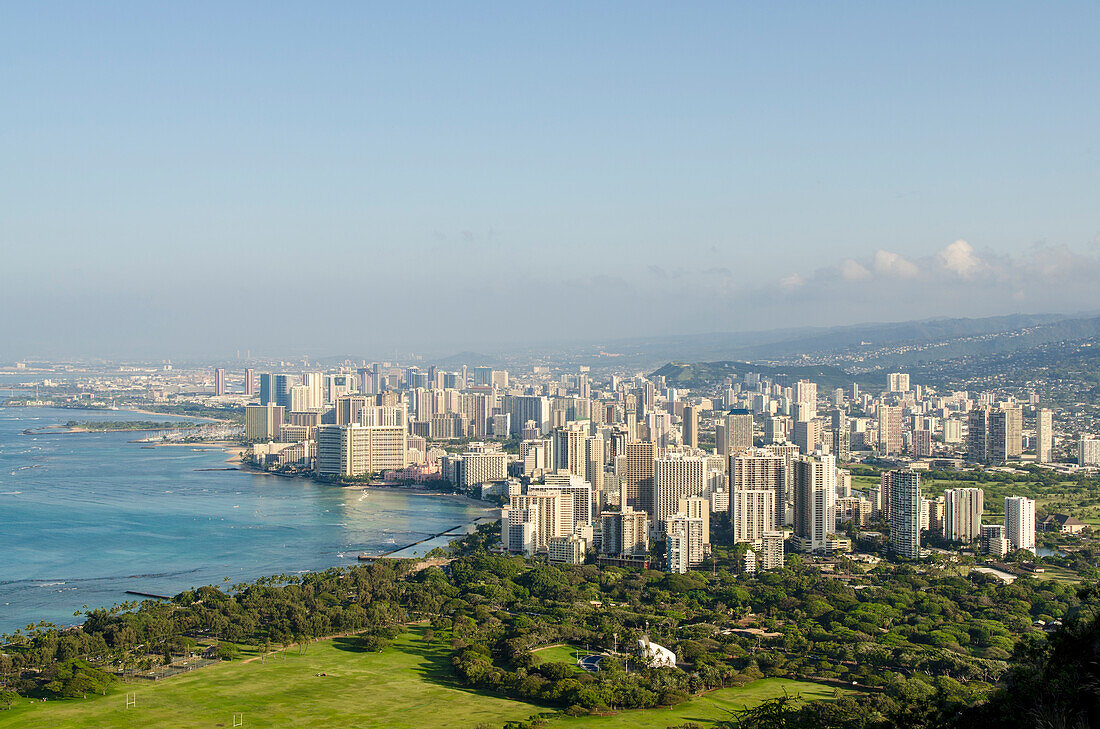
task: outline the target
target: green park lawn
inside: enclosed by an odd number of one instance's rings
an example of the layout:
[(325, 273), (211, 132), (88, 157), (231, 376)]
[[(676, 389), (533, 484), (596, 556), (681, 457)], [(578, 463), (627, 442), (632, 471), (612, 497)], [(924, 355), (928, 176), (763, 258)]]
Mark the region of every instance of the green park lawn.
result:
[[(462, 688), (451, 679), (448, 646), (438, 641), (427, 646), (420, 638), (425, 627), (414, 626), (411, 633), (398, 638), (393, 646), (380, 653), (364, 653), (349, 639), (325, 640), (309, 645), (300, 656), (296, 648), (261, 661), (225, 663), (154, 684), (144, 682), (122, 686), (107, 695), (64, 701), (18, 701), (10, 711), (0, 711), (0, 728), (48, 727), (58, 729), (94, 727), (98, 729), (232, 727), (234, 712), (244, 712), (244, 727), (316, 727), (471, 728), (483, 722), (498, 728), (506, 721), (524, 719), (551, 709)], [(609, 717), (554, 718), (550, 726), (565, 729), (631, 727), (659, 729), (692, 720), (705, 724), (728, 716), (729, 711), (787, 692), (811, 699), (832, 697), (832, 687), (780, 679), (764, 679), (745, 687), (714, 691), (673, 708), (626, 712)], [(136, 707), (125, 708), (127, 691), (136, 692)]]

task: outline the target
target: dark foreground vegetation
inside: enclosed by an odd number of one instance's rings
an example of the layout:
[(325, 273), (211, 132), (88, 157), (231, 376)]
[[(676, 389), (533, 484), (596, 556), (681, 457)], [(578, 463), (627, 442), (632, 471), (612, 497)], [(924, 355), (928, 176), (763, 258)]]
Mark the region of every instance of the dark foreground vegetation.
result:
[[(880, 565), (868, 572), (821, 573), (792, 558), (790, 567), (755, 577), (739, 577), (722, 568), (680, 575), (594, 566), (560, 567), (489, 553), (485, 548), (496, 536), (487, 526), (462, 544), (462, 554), (445, 566), (420, 569), (415, 562), (383, 560), (370, 565), (297, 576), (278, 576), (222, 590), (211, 585), (179, 594), (170, 602), (149, 601), (87, 612), (84, 626), (64, 630), (41, 624), (5, 637), (0, 672), (5, 702), (16, 695), (69, 699), (103, 691), (126, 669), (142, 668), (206, 645), (208, 655), (232, 660), (239, 646), (268, 649), (337, 634), (351, 635), (367, 650), (382, 650), (412, 622), (426, 623), (432, 635), (450, 638), (454, 677), (467, 686), (541, 703), (574, 714), (673, 705), (708, 689), (745, 684), (763, 676), (824, 680), (860, 692), (831, 702), (803, 704), (794, 697), (772, 701), (729, 720), (729, 727), (911, 727), (972, 726), (999, 720), (1006, 726), (1021, 725), (1007, 717), (1048, 717), (1052, 726), (1092, 726), (1097, 717), (1098, 597), (1096, 586), (1021, 578), (1009, 586), (980, 574), (964, 576), (949, 565)], [(538, 662), (531, 650), (560, 642), (607, 654), (598, 673), (583, 673), (570, 663)], [(644, 668), (630, 650), (643, 635), (677, 652), (677, 668)]]

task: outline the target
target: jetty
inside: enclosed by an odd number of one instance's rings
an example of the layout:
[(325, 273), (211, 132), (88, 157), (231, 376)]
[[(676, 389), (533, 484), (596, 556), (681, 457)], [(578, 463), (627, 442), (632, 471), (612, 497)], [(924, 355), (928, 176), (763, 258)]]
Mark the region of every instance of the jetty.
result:
[(410, 544), (405, 545), (379, 555), (371, 555), (362, 553), (357, 556), (360, 561), (369, 561), (377, 559), (382, 559), (440, 537), (449, 536), (460, 537), (468, 534), (467, 529), (472, 526), (475, 531), (477, 526), (494, 521), (492, 517), (479, 517), (472, 522), (464, 523), (438, 533), (430, 535)]
[(125, 594), (148, 598), (167, 600), (171, 600), (173, 597), (164, 595), (146, 592), (131, 590), (126, 590)]

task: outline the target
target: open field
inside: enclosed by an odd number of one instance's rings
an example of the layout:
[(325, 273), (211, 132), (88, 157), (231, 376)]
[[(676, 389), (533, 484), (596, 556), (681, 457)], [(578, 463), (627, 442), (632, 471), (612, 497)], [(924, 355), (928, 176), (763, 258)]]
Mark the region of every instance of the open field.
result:
[(576, 655), (587, 655), (583, 648), (579, 649), (570, 645), (561, 645), (557, 646), (535, 649), (532, 652), (535, 663), (552, 662), (558, 662), (576, 665), (577, 660)]
[[(260, 661), (227, 663), (155, 684), (143, 683), (121, 686), (108, 696), (78, 700), (39, 702), (20, 700), (11, 711), (0, 711), (0, 729), (31, 727), (120, 729), (166, 727), (182, 729), (232, 726), (234, 712), (245, 712), (245, 727), (316, 727), (471, 728), (484, 721), (494, 727), (550, 709), (465, 689), (452, 681), (448, 661), (449, 647), (439, 642), (427, 645), (420, 639), (424, 626), (417, 626), (380, 654), (359, 651), (353, 639), (324, 640), (309, 646), (301, 656), (295, 648)], [(707, 722), (728, 716), (728, 711), (786, 692), (810, 699), (832, 697), (834, 689), (816, 684), (778, 679), (760, 680), (745, 688), (718, 690), (670, 709), (627, 712), (615, 716), (554, 719), (550, 726), (565, 729), (583, 729), (587, 727), (633, 727), (659, 729), (687, 721)], [(136, 691), (137, 707), (125, 708), (125, 692)]]

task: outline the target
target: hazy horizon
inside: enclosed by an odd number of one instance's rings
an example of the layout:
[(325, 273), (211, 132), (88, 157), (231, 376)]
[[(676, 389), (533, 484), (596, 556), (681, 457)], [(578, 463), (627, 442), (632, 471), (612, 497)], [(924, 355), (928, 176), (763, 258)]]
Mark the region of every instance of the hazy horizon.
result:
[(0, 137), (1, 362), (32, 356), (179, 357), (229, 358), (238, 350), (333, 355), (393, 351), (457, 352), (499, 346), (928, 319), (1096, 310), (1100, 259), (1099, 51), (1094, 40), (1100, 5), (1068, 4), (1056, 15), (1041, 7), (996, 4), (814, 7), (613, 4), (540, 8), (495, 4), (409, 7), (269, 6), (263, 4), (107, 7), (60, 3), (0, 9), (6, 75), (0, 88), (7, 133)]

